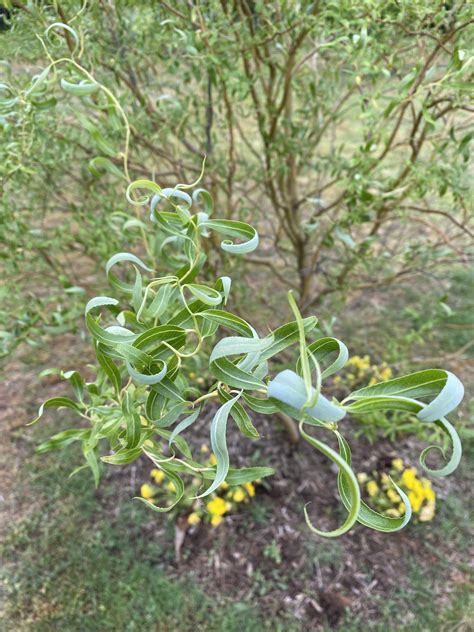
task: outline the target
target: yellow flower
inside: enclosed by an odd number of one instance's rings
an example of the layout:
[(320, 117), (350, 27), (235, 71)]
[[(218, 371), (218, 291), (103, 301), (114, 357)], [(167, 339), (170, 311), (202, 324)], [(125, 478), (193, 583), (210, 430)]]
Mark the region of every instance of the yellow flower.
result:
[(401, 514), (404, 514), (406, 512), (406, 508), (404, 503), (403, 502), (399, 505), (398, 509)]
[(197, 525), (201, 520), (200, 516), (195, 512), (193, 512), (188, 516), (187, 522), (191, 525)]
[(211, 519), (211, 524), (213, 527), (217, 527), (222, 521), (222, 517), (218, 515), (213, 515)]
[(368, 480), (368, 476), (365, 472), (361, 472), (357, 474), (357, 478), (359, 482), (359, 483), (363, 484), (364, 483)]
[(253, 484), (251, 483), (245, 483), (245, 485), (244, 486), (250, 498), (255, 496), (255, 488)]
[(423, 507), (420, 513), (419, 518), (420, 521), (428, 521), (432, 520), (435, 514), (435, 504), (434, 502), (430, 502), (424, 507)]
[(172, 492), (174, 493), (176, 490), (176, 488), (173, 482), (171, 481), (167, 483), (166, 488), (167, 491)]
[(140, 494), (142, 498), (148, 499), (152, 498), (154, 494), (153, 489), (150, 485), (145, 483), (141, 486), (140, 490)]
[(226, 502), (222, 497), (216, 497), (211, 501), (207, 503), (207, 508), (213, 516), (221, 516), (227, 512), (231, 508), (230, 504)]
[(387, 491), (387, 495), (390, 501), (394, 503), (399, 503), (401, 500), (400, 496), (398, 495), (394, 489), (390, 489)]
[(233, 500), (238, 503), (242, 502), (245, 498), (246, 497), (244, 492), (242, 488), (240, 487), (238, 487), (234, 493), (232, 497)]
[(362, 358), (358, 355), (354, 356), (348, 360), (347, 364), (351, 366), (354, 366), (361, 371), (362, 371), (369, 368), (370, 366), (370, 359), (367, 355)]
[(340, 384), (342, 380), (342, 377), (338, 375), (333, 378), (333, 383), (336, 384)]
[(388, 477), (387, 473), (383, 472), (381, 475), (381, 480), (384, 485), (388, 485), (390, 482), (389, 475)]
[(426, 489), (425, 487), (424, 494), (425, 498), (430, 502), (433, 503), (435, 502), (436, 496), (435, 491), (430, 488)]
[(207, 453), (209, 452), (209, 448), (206, 444), (202, 444), (200, 448), (201, 453)]
[(412, 491), (410, 492), (409, 492), (408, 496), (413, 512), (416, 513), (420, 510), (423, 501), (423, 497)]
[(416, 474), (417, 472), (415, 468), (409, 468), (405, 470), (404, 469), (401, 479), (402, 483), (409, 489), (412, 490), (416, 484), (418, 482), (416, 478)]
[(369, 381), (369, 386), (373, 385), (377, 383), (377, 379), (374, 377), (372, 377)]
[(151, 475), (155, 482), (159, 484), (160, 483), (164, 480), (165, 476), (164, 472), (163, 471), (156, 468), (155, 468), (151, 470)]
[(397, 458), (392, 460), (392, 465), (394, 469), (398, 471), (402, 471), (404, 466), (404, 463), (402, 459), (401, 458)]
[(376, 482), (372, 480), (367, 483), (367, 491), (370, 497), (371, 496), (372, 497), (376, 495), (378, 491), (378, 486)]
[(223, 481), (219, 487), (221, 489), (225, 491), (230, 487), (226, 481)]
[(143, 444), (144, 446), (149, 447), (153, 447), (154, 445), (153, 441), (149, 440), (151, 439), (146, 439)]
[(425, 489), (430, 488), (431, 490), (432, 485), (430, 480), (426, 478), (422, 478), (421, 481), (422, 484)]
[(380, 376), (382, 380), (382, 381), (386, 381), (390, 380), (393, 374), (391, 369), (390, 367), (386, 367), (380, 372)]
[(425, 492), (425, 491), (422, 484), (421, 483), (418, 479), (416, 479), (413, 484), (412, 491), (421, 498), (423, 499)]
[(399, 517), (400, 515), (400, 511), (395, 508), (391, 508), (385, 511), (386, 515), (392, 517)]
[(217, 462), (216, 457), (214, 453), (211, 453), (210, 457), (210, 461), (212, 465), (216, 465)]

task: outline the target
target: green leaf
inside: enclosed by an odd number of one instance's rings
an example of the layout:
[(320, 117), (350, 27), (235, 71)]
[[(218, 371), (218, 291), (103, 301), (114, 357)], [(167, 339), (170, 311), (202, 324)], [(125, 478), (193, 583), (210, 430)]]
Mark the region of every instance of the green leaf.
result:
[(242, 239), (244, 243), (236, 244), (229, 240), (225, 240), (221, 242), (221, 247), (224, 251), (236, 254), (244, 254), (254, 251), (258, 246), (259, 240), (257, 231), (251, 226), (243, 222), (231, 220), (207, 220), (200, 224), (200, 227), (208, 228), (225, 235)]
[(190, 426), (198, 419), (201, 410), (199, 407), (198, 409), (181, 421), (172, 432), (169, 439), (169, 446), (171, 446), (180, 433), (187, 429)]
[(61, 88), (66, 92), (80, 97), (85, 96), (92, 94), (98, 90), (100, 86), (96, 83), (85, 79), (77, 83), (73, 83), (68, 81), (62, 78), (60, 81)]
[(237, 468), (229, 468), (226, 480), (230, 487), (256, 481), (262, 478), (273, 475), (275, 471), (272, 467), (252, 467), (236, 469)]
[(75, 402), (69, 398), (63, 397), (54, 397), (45, 401), (39, 408), (37, 417), (26, 425), (32, 425), (39, 421), (42, 416), (45, 409), (50, 408), (68, 408), (80, 413), (81, 409), (79, 405)]
[[(166, 462), (167, 467), (171, 467), (175, 471), (181, 471), (181, 467), (175, 468), (173, 466), (173, 460), (168, 457), (164, 457), (162, 454), (158, 453), (156, 449), (148, 447), (146, 449), (148, 457), (155, 460), (155, 462), (158, 466), (162, 462)], [(177, 435), (174, 439), (173, 444), (186, 458), (186, 462), (192, 462), (192, 453), (190, 448), (184, 437)], [(154, 432), (164, 439), (169, 442), (172, 434), (170, 431), (162, 428), (155, 428)]]
[(146, 318), (160, 318), (164, 313), (168, 307), (172, 297), (174, 290), (174, 286), (170, 284), (164, 284), (158, 291), (152, 302), (146, 310)]
[(99, 482), (100, 478), (100, 471), (99, 464), (95, 447), (89, 446), (87, 442), (83, 442), (83, 454), (89, 467), (91, 469), (96, 487), (98, 487)]
[[(378, 410), (403, 410), (414, 413), (419, 420), (419, 413), (428, 406), (417, 400), (399, 397), (374, 397), (357, 401), (345, 407), (348, 412), (353, 415), (361, 414)], [(424, 449), (420, 456), (420, 462), (423, 468), (430, 474), (434, 476), (445, 476), (455, 471), (459, 464), (462, 454), (462, 447), (458, 434), (446, 418), (442, 417), (441, 419), (434, 421), (434, 424), (441, 428), (450, 440), (452, 445), (452, 451), (451, 456), (446, 465), (440, 469), (432, 470), (426, 466), (426, 456), (432, 449), (436, 449), (442, 453), (445, 458), (443, 450), (437, 446), (431, 446)]]
[[(239, 402), (235, 402), (229, 413), (236, 423), (241, 433), (251, 439), (257, 439), (261, 436), (253, 424), (249, 416), (243, 407)], [(220, 387), (218, 390), (219, 394), (219, 398), (222, 403), (229, 402), (233, 396)]]
[(347, 483), (347, 495), (346, 500), (348, 503), (348, 515), (343, 525), (337, 529), (327, 532), (322, 531), (314, 527), (310, 521), (306, 507), (304, 509), (306, 522), (309, 528), (315, 533), (324, 537), (337, 537), (347, 532), (355, 523), (359, 515), (361, 503), (360, 491), (357, 479), (351, 468), (343, 458), (334, 450), (322, 442), (309, 435), (304, 431), (303, 426), (304, 422), (300, 422), (300, 432), (303, 438), (311, 445), (317, 449), (334, 463), (344, 475), (344, 479)]
[(126, 424), (126, 449), (130, 450), (137, 447), (140, 442), (142, 429), (140, 417), (135, 408), (133, 394), (128, 390), (127, 390), (122, 401), (122, 411)]
[(40, 373), (40, 377), (51, 375), (58, 375), (62, 378), (67, 380), (73, 388), (75, 395), (78, 400), (82, 402), (84, 393), (84, 382), (80, 374), (76, 371), (70, 371), (64, 372), (63, 370), (54, 368), (50, 368), (45, 370)]
[(273, 414), (279, 410), (279, 409), (271, 400), (267, 399), (259, 398), (251, 395), (247, 393), (243, 393), (243, 397), (246, 402), (251, 409), (256, 412), (263, 414)]
[[(303, 379), (294, 372), (290, 370), (284, 370), (277, 375), (268, 385), (268, 397), (278, 400), (299, 411), (303, 412), (307, 415), (323, 422), (337, 422), (344, 418), (346, 414), (345, 410), (339, 405), (334, 404), (328, 400), (320, 393), (316, 405), (309, 408), (304, 408), (308, 395)], [(314, 388), (310, 394), (309, 396), (314, 397)]]
[(429, 452), (435, 449), (441, 452), (444, 458), (446, 458), (444, 451), (440, 447), (435, 445), (426, 447), (420, 455), (420, 464), (430, 475), (438, 477), (446, 476), (454, 472), (457, 468), (460, 462), (462, 455), (462, 444), (456, 431), (446, 418), (442, 418), (433, 422), (440, 427), (450, 439), (452, 446), (452, 453), (448, 462), (444, 467), (437, 469), (431, 469), (426, 464), (426, 458)]
[(149, 421), (153, 421), (158, 419), (161, 417), (163, 409), (166, 403), (167, 399), (166, 397), (154, 390), (150, 390), (147, 399), (145, 406), (145, 412), (146, 416)]
[(155, 359), (159, 357), (158, 351), (165, 349), (162, 343), (164, 342), (176, 349), (183, 347), (186, 340), (186, 333), (184, 329), (175, 325), (165, 324), (150, 328), (135, 339), (133, 343), (134, 347), (145, 350), (150, 354), (152, 354)]
[(102, 347), (99, 343), (96, 346), (96, 355), (99, 363), (102, 368), (111, 382), (113, 386), (115, 393), (118, 394), (121, 388), (121, 378), (120, 371), (111, 359), (106, 355), (102, 351)]
[(165, 378), (160, 382), (152, 385), (152, 389), (156, 391), (160, 394), (167, 399), (177, 400), (181, 401), (185, 401), (182, 394), (174, 382), (167, 378)]
[[(365, 502), (361, 500), (360, 509), (357, 518), (358, 522), (372, 529), (383, 532), (394, 532), (400, 530), (405, 527), (411, 519), (412, 511), (410, 503), (408, 498), (404, 491), (392, 481), (395, 489), (400, 496), (405, 506), (406, 510), (404, 516), (398, 517), (389, 517), (379, 513), (369, 507)], [(341, 498), (347, 510), (351, 508), (352, 497), (350, 483), (343, 470), (340, 470), (338, 477), (338, 487)], [(351, 466), (351, 452), (347, 441), (336, 431), (341, 455), (349, 467)]]
[(273, 341), (271, 337), (262, 339), (256, 338), (248, 338), (238, 337), (226, 337), (219, 341), (215, 346), (211, 354), (209, 361), (211, 365), (217, 359), (233, 355), (240, 355), (250, 353), (257, 353), (260, 358), (260, 352), (269, 347)]
[(90, 435), (91, 431), (90, 429), (69, 429), (54, 435), (49, 439), (36, 447), (35, 452), (41, 454), (52, 450), (61, 449), (65, 447), (74, 441), (87, 439)]
[[(314, 356), (319, 363), (325, 360), (327, 356), (337, 352), (338, 354), (335, 360), (325, 369), (321, 373), (321, 379), (325, 378), (335, 373), (344, 367), (348, 359), (349, 355), (346, 345), (341, 341), (332, 337), (326, 337), (315, 341), (307, 347), (308, 352)], [(300, 359), (298, 359), (297, 366), (297, 370), (299, 373), (301, 364)]]
[[(263, 351), (260, 356), (261, 360), (269, 359), (279, 353), (286, 348), (299, 340), (299, 327), (297, 322), (293, 321), (278, 328), (272, 332), (273, 341), (272, 345)], [(317, 323), (318, 322), (316, 317), (309, 317), (302, 320), (305, 334), (306, 334), (313, 330)]]
[(300, 408), (314, 406), (317, 402), (319, 396), (320, 384), (318, 384), (315, 391), (312, 387), (311, 371), (306, 346), (304, 323), (298, 307), (291, 291), (289, 291), (287, 297), (291, 308), (295, 316), (298, 327), (298, 335), (300, 351), (300, 364), (303, 377), (303, 381), (306, 392), (306, 399)]
[[(174, 485), (175, 489), (175, 498), (173, 503), (167, 507), (160, 507), (156, 505), (148, 500), (141, 497), (136, 497), (133, 499), (137, 499), (144, 503), (149, 509), (159, 513), (165, 513), (171, 511), (181, 500), (184, 494), (184, 484), (181, 478), (174, 472), (161, 463), (157, 466), (161, 468), (168, 478)], [(147, 452), (144, 453), (148, 456)]]
[(137, 199), (134, 199), (131, 194), (135, 191), (139, 189), (143, 189), (153, 194), (158, 193), (162, 191), (161, 187), (152, 181), (144, 179), (140, 179), (131, 183), (128, 187), (126, 193), (126, 197), (129, 203), (136, 206), (142, 206), (149, 203), (152, 195), (146, 195), (142, 196)]
[(142, 373), (133, 368), (129, 361), (126, 361), (127, 370), (129, 374), (137, 383), (141, 384), (152, 385), (160, 382), (163, 380), (167, 373), (168, 368), (166, 363), (162, 362), (163, 366), (161, 370), (157, 373), (153, 373), (147, 374)]
[(173, 424), (182, 414), (189, 411), (191, 403), (184, 401), (180, 401), (173, 404), (169, 410), (163, 415), (158, 419), (152, 420), (155, 427), (162, 428), (166, 428)]
[(200, 312), (199, 315), (206, 320), (237, 332), (243, 336), (249, 337), (253, 337), (253, 331), (249, 324), (246, 321), (239, 317), (223, 310), (212, 309)]
[(97, 156), (89, 161), (88, 166), (90, 173), (99, 179), (104, 173), (108, 173), (115, 176), (119, 178), (125, 178), (124, 173), (109, 159), (105, 157), (101, 156)]
[(146, 265), (143, 261), (136, 256), (130, 253), (122, 252), (123, 253), (118, 253), (110, 257), (106, 265), (106, 273), (109, 283), (114, 287), (128, 294), (133, 294), (134, 285), (129, 284), (122, 281), (111, 272), (112, 268), (119, 263), (129, 262), (139, 266), (144, 270), (150, 272), (154, 271)]
[(459, 405), (462, 400), (464, 393), (463, 385), (455, 375), (447, 371), (438, 369), (432, 369), (414, 373), (360, 389), (350, 394), (345, 401), (356, 400), (378, 397), (400, 397), (418, 399), (434, 398), (429, 405), (424, 407), (418, 414), (418, 418), (423, 421), (434, 421), (446, 415)]
[(201, 498), (207, 496), (217, 489), (226, 478), (229, 468), (229, 457), (227, 447), (226, 436), (227, 422), (230, 411), (241, 395), (241, 392), (221, 406), (214, 416), (211, 425), (211, 429), (210, 436), (212, 449), (216, 458), (216, 471), (214, 481), (204, 493), (195, 498)]
[(182, 287), (189, 289), (188, 290), (192, 293), (194, 297), (202, 302), (207, 305), (216, 306), (222, 303), (223, 299), (221, 295), (218, 291), (214, 289), (201, 284), (187, 284)]
[(125, 448), (115, 453), (116, 454), (101, 457), (101, 460), (109, 464), (118, 465), (123, 465), (128, 464), (136, 460), (140, 456), (142, 452), (142, 448), (137, 447), (129, 449)]
[(256, 390), (265, 388), (265, 384), (259, 379), (250, 373), (239, 368), (229, 360), (226, 358), (220, 358), (210, 364), (210, 369), (216, 378), (230, 386), (245, 390)]

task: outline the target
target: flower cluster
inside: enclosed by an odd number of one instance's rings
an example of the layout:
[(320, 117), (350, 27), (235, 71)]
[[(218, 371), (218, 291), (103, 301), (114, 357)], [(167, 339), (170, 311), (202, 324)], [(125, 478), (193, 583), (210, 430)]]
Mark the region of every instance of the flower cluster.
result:
[(436, 500), (436, 495), (429, 480), (425, 478), (418, 478), (417, 470), (413, 467), (405, 468), (402, 458), (395, 458), (391, 464), (390, 472), (373, 472), (371, 477), (366, 473), (362, 472), (358, 474), (359, 484), (364, 485), (373, 505), (379, 512), (392, 517), (397, 517), (405, 513), (405, 506), (392, 484), (391, 479), (407, 494), (415, 519), (424, 522), (432, 520), (435, 514)]
[[(180, 516), (185, 515), (189, 525), (194, 526), (202, 522), (208, 522), (215, 528), (222, 523), (225, 515), (235, 511), (240, 503), (248, 503), (256, 494), (255, 484), (249, 483), (231, 487), (224, 481), (217, 490), (208, 497), (206, 504), (193, 499), (189, 505), (183, 504), (178, 511)], [(155, 468), (149, 473), (153, 484), (145, 483), (141, 486), (140, 493), (141, 497), (153, 503), (166, 503), (169, 496), (173, 497), (176, 490), (173, 482), (168, 480), (162, 470)], [(198, 478), (193, 478), (191, 484), (194, 492), (192, 495), (198, 495), (203, 481)], [(208, 460), (208, 465), (216, 465), (215, 455), (211, 453)], [(200, 447), (203, 453), (209, 452), (209, 448), (204, 445)]]
[[(368, 385), (372, 385), (378, 382), (390, 380), (393, 376), (392, 369), (385, 363), (378, 365), (372, 364), (369, 355), (359, 356), (352, 356), (347, 362), (346, 367), (346, 375), (347, 381), (351, 388), (355, 387), (362, 383), (367, 383), (368, 379)], [(334, 379), (334, 384), (336, 385), (342, 382), (342, 377), (337, 375)]]

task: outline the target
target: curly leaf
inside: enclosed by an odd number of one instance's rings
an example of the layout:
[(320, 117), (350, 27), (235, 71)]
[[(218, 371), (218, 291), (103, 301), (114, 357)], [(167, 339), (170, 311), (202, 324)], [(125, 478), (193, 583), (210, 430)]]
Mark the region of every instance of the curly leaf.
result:
[(66, 92), (80, 97), (92, 94), (98, 90), (100, 86), (96, 83), (85, 79), (77, 83), (73, 83), (68, 81), (64, 79), (61, 79), (60, 84), (62, 89)]
[[(332, 337), (326, 337), (315, 341), (307, 346), (307, 350), (320, 364), (328, 355), (332, 355), (336, 351), (338, 354), (335, 360), (321, 372), (321, 377), (322, 379), (334, 374), (345, 366), (349, 356), (348, 350), (345, 344), (341, 341)], [(300, 359), (298, 359), (297, 366), (297, 371), (300, 372), (301, 363)]]
[[(141, 497), (135, 497), (133, 498), (139, 500), (149, 508), (158, 513), (165, 513), (171, 511), (181, 500), (184, 494), (184, 484), (181, 478), (174, 472), (161, 463), (157, 466), (160, 467), (166, 475), (169, 480), (173, 483), (175, 490), (175, 497), (173, 502), (167, 507), (160, 507), (156, 505), (148, 500)], [(144, 453), (148, 456), (147, 452)]]
[(229, 468), (229, 456), (227, 448), (226, 436), (227, 422), (230, 411), (241, 395), (241, 392), (221, 406), (214, 416), (211, 425), (211, 446), (216, 458), (216, 471), (214, 481), (204, 493), (195, 498), (201, 498), (207, 496), (217, 489), (226, 478)]
[[(412, 511), (410, 503), (408, 498), (404, 491), (392, 481), (395, 489), (400, 496), (405, 506), (406, 510), (404, 515), (400, 517), (390, 517), (382, 515), (369, 507), (365, 502), (361, 500), (360, 510), (357, 519), (358, 522), (374, 530), (385, 532), (394, 532), (400, 530), (406, 526), (411, 519)], [(347, 478), (344, 472), (340, 469), (338, 477), (338, 487), (341, 498), (347, 510), (349, 510), (351, 505), (351, 495), (350, 482)], [(346, 462), (348, 466), (351, 466), (351, 452), (348, 443), (340, 433), (336, 432), (338, 440), (340, 452), (342, 457)]]
[(418, 418), (423, 421), (434, 421), (443, 417), (456, 408), (462, 400), (464, 393), (464, 387), (458, 378), (453, 374), (447, 371), (439, 369), (431, 369), (414, 373), (360, 389), (350, 394), (345, 401), (379, 397), (401, 397), (415, 399), (426, 399), (434, 397), (434, 399), (418, 413)]
[(338, 453), (324, 443), (307, 434), (304, 430), (302, 421), (299, 426), (302, 437), (311, 445), (317, 449), (334, 463), (344, 475), (347, 484), (348, 496), (348, 515), (343, 525), (337, 529), (327, 532), (322, 531), (314, 527), (310, 521), (306, 507), (304, 509), (306, 522), (309, 528), (315, 533), (324, 537), (337, 537), (347, 532), (356, 523), (360, 510), (361, 502), (359, 485), (356, 477), (350, 466), (347, 463)]
[[(302, 410), (307, 400), (307, 392), (303, 379), (294, 372), (290, 370), (284, 370), (277, 375), (268, 385), (268, 397), (280, 401), (297, 410)], [(337, 422), (344, 418), (346, 414), (345, 410), (341, 407), (329, 401), (321, 393), (318, 398), (315, 406), (304, 410), (305, 414), (320, 421), (329, 422)], [(314, 388), (313, 390), (312, 397), (314, 394)]]
[(462, 444), (456, 431), (446, 418), (442, 418), (433, 422), (443, 430), (450, 440), (452, 445), (452, 451), (451, 456), (448, 462), (444, 467), (437, 469), (431, 469), (426, 464), (426, 457), (431, 450), (435, 449), (441, 452), (444, 458), (446, 458), (444, 451), (440, 447), (435, 445), (426, 447), (421, 453), (419, 458), (421, 466), (432, 476), (441, 477), (449, 475), (456, 470), (460, 462), (462, 455)]
[(69, 398), (63, 397), (54, 397), (45, 401), (39, 408), (37, 417), (26, 425), (32, 425), (38, 422), (42, 416), (45, 409), (50, 408), (68, 408), (80, 413), (81, 409), (79, 405), (75, 402)]
[(245, 254), (253, 251), (258, 247), (259, 239), (257, 231), (251, 226), (243, 222), (232, 220), (207, 220), (201, 224), (201, 227), (208, 228), (225, 235), (242, 239), (244, 243), (236, 244), (229, 240), (225, 240), (221, 242), (221, 247), (224, 251), (236, 254)]
[(122, 252), (123, 253), (118, 253), (110, 257), (106, 265), (106, 274), (108, 280), (112, 286), (120, 290), (129, 294), (133, 294), (134, 289), (134, 285), (129, 284), (122, 281), (111, 272), (112, 267), (121, 262), (130, 262), (137, 265), (146, 271), (150, 272), (154, 271), (146, 265), (143, 261), (133, 254)]

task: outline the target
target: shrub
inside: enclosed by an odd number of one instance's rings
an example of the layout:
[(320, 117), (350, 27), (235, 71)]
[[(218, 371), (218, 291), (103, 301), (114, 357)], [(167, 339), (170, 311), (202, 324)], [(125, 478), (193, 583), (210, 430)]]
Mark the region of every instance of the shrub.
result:
[[(161, 254), (170, 271), (158, 277), (153, 270), (154, 263), (125, 252), (111, 256), (105, 268), (113, 296), (99, 296), (88, 301), (85, 310), (86, 324), (93, 341), (98, 363), (95, 381), (86, 384), (76, 370), (61, 374), (73, 387), (77, 399), (58, 397), (47, 400), (40, 408), (37, 420), (48, 407), (68, 408), (87, 421), (87, 427), (65, 430), (39, 446), (40, 453), (80, 441), (85, 458), (98, 484), (101, 462), (124, 466), (144, 454), (174, 487), (174, 501), (164, 508), (143, 497), (139, 499), (156, 512), (170, 511), (186, 496), (183, 477), (200, 478), (207, 487), (193, 499), (210, 497), (224, 482), (231, 486), (244, 485), (273, 474), (271, 467), (231, 468), (226, 439), (228, 419), (232, 419), (244, 437), (255, 440), (260, 436), (247, 411), (271, 415), (282, 413), (298, 421), (301, 436), (339, 467), (338, 488), (349, 515), (341, 527), (325, 533), (311, 524), (305, 507), (306, 522), (315, 533), (332, 537), (346, 532), (356, 521), (384, 532), (401, 529), (411, 517), (410, 500), (400, 487), (393, 485), (407, 507), (402, 517), (388, 517), (374, 511), (361, 501), (358, 480), (351, 467), (351, 451), (338, 426), (347, 413), (357, 416), (376, 411), (401, 410), (415, 416), (421, 424), (437, 424), (451, 440), (453, 450), (447, 465), (438, 470), (430, 470), (425, 463), (429, 447), (420, 456), (421, 465), (433, 475), (450, 474), (458, 465), (462, 449), (457, 434), (445, 417), (463, 398), (463, 386), (453, 374), (436, 368), (366, 386), (350, 393), (342, 402), (327, 399), (322, 392), (323, 381), (344, 367), (349, 356), (345, 344), (333, 337), (314, 338), (317, 319), (311, 316), (303, 319), (291, 291), (287, 296), (295, 318), (261, 338), (251, 324), (227, 309), (232, 279), (222, 275), (211, 286), (197, 280), (206, 262), (206, 243), (214, 232), (225, 237), (219, 246), (227, 256), (241, 256), (258, 248), (258, 231), (244, 222), (212, 218), (213, 204), (210, 194), (195, 184), (163, 189), (151, 181), (141, 180), (130, 184), (126, 193), (130, 204), (150, 207), (150, 218), (155, 230), (167, 236), (161, 243)], [(210, 425), (210, 439), (216, 465), (197, 461), (183, 435), (191, 429), (211, 400), (219, 405)], [(214, 381), (204, 394), (189, 378), (192, 358), (207, 356)], [(298, 349), (296, 365), (272, 375), (271, 363), (289, 346)], [(308, 433), (310, 427), (336, 434), (339, 452)], [(132, 266), (132, 278), (117, 275), (117, 266)], [(162, 439), (167, 440), (171, 455), (164, 453)], [(221, 329), (233, 335), (217, 338)]]

